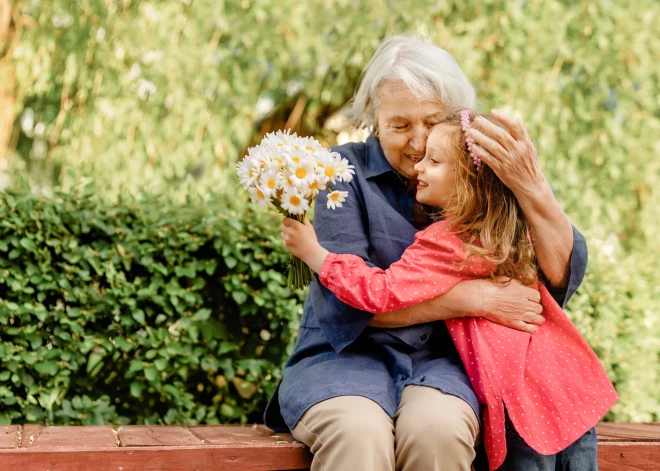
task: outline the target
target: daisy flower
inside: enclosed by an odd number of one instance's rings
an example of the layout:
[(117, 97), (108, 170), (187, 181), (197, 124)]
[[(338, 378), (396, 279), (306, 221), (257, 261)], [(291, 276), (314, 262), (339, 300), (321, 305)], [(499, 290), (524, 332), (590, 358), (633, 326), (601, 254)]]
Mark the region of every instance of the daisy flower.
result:
[(302, 161), (296, 164), (293, 160), (287, 163), (286, 172), (288, 179), (291, 183), (293, 185), (300, 188), (307, 188), (316, 178), (316, 172), (313, 164), (307, 161)]
[(249, 155), (237, 164), (237, 173), (239, 177), (239, 181), (243, 187), (247, 189), (257, 181), (261, 172), (260, 161), (254, 156), (249, 156)]
[(323, 191), (327, 189), (326, 183), (323, 179), (317, 178), (308, 186), (308, 190), (307, 194), (310, 198), (314, 198), (317, 194), (318, 195), (320, 191)]
[(352, 180), (355, 173), (354, 169), (355, 167), (349, 163), (349, 161), (345, 158), (341, 158), (341, 160), (337, 159), (338, 161), (337, 167), (338, 180), (345, 182), (349, 182)]
[(317, 169), (317, 172), (321, 174), (325, 178), (327, 183), (335, 184), (337, 180), (338, 176), (339, 162), (331, 154), (325, 153), (319, 157)]
[(348, 191), (342, 191), (337, 190), (330, 192), (327, 196), (327, 209), (336, 209), (336, 207), (342, 207), (342, 203), (345, 202), (346, 198), (348, 195)]
[(299, 146), (303, 149), (309, 154), (316, 158), (318, 156), (324, 153), (325, 150), (316, 139), (309, 137), (301, 137), (297, 140), (299, 141)]
[(286, 155), (287, 157), (287, 162), (292, 162), (296, 164), (306, 163), (310, 163), (314, 161), (313, 156), (310, 156), (303, 148), (299, 146), (291, 147)]
[(275, 171), (269, 169), (260, 176), (259, 181), (259, 185), (261, 189), (265, 192), (267, 196), (271, 196), (281, 187), (282, 179), (282, 175)]
[(255, 185), (248, 188), (248, 191), (251, 201), (256, 204), (260, 207), (265, 207), (270, 201), (270, 199), (266, 192), (256, 185)]
[(267, 140), (267, 142), (272, 142), (275, 146), (279, 147), (286, 146), (292, 146), (295, 142), (297, 137), (295, 133), (292, 136), (287, 128), (285, 131), (279, 130), (275, 132), (268, 133), (265, 137)]
[(283, 209), (287, 211), (291, 214), (304, 214), (309, 207), (309, 202), (303, 193), (303, 192), (295, 188), (293, 188), (286, 191), (282, 194), (281, 201), (281, 205)]

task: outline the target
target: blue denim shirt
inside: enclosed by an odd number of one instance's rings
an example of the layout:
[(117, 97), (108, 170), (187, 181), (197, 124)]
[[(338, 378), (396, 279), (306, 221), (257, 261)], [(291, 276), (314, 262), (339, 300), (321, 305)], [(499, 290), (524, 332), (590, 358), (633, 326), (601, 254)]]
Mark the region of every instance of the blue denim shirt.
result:
[[(392, 417), (397, 410), (403, 389), (407, 385), (420, 385), (432, 387), (465, 400), (480, 418), (478, 399), (472, 389), (456, 350), (443, 321), (389, 329), (368, 327), (373, 315), (342, 303), (325, 287), (316, 281), (311, 284), (305, 304), (296, 345), (284, 368), (281, 381), (265, 412), (265, 424), (277, 431), (293, 429), (304, 412), (312, 406), (329, 398), (346, 395), (365, 396), (377, 403)], [(326, 196), (322, 193), (315, 207), (314, 225), (321, 245), (331, 252), (358, 255), (371, 265), (385, 269), (400, 258), (407, 247), (412, 244), (416, 230), (413, 224), (413, 193), (407, 189), (401, 176), (391, 168), (378, 141), (372, 134), (365, 143), (350, 143), (333, 149), (354, 164), (356, 173), (352, 182), (333, 185), (333, 189), (349, 191), (348, 198), (341, 208), (330, 210), (326, 208)], [(551, 292), (560, 305), (564, 305), (582, 281), (587, 265), (587, 249), (583, 236), (574, 228), (574, 245), (570, 263), (571, 273), (567, 289)]]

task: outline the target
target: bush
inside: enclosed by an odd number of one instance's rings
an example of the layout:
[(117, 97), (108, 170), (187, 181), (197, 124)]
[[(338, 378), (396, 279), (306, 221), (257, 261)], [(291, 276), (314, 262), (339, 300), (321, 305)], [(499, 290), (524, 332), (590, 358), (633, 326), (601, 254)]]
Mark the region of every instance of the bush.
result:
[(265, 401), (271, 394), (280, 376), (280, 366), (291, 351), (301, 311), (301, 298), (288, 290), (283, 272), (288, 258), (274, 232), (279, 217), (267, 214), (241, 213), (219, 200), (191, 201), (184, 207), (170, 206), (160, 198), (150, 197), (111, 205), (93, 197), (94, 187), (46, 199), (17, 189), (3, 194), (0, 206), (0, 323), (3, 327), (0, 348), (0, 422), (42, 422), (64, 424), (139, 423), (205, 423), (259, 421)]

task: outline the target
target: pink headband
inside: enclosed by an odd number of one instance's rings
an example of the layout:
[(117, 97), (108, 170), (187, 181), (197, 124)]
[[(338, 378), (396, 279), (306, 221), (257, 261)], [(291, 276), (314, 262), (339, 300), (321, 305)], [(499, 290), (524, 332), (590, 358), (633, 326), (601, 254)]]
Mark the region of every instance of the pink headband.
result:
[(469, 110), (461, 110), (460, 115), (462, 129), (465, 135), (468, 150), (469, 154), (472, 159), (477, 171), (479, 171), (481, 165), (481, 161), (479, 157), (472, 151), (472, 146), (474, 145), (474, 141), (470, 136), (469, 138), (468, 132), (471, 127), (470, 122), (470, 114)]

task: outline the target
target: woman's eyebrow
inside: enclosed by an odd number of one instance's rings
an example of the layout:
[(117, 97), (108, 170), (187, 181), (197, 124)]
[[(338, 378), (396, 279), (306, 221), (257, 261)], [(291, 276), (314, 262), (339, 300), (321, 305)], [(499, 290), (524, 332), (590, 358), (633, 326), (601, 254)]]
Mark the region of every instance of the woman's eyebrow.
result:
[(408, 117), (396, 115), (398, 116), (394, 116), (387, 118), (388, 123), (389, 122), (394, 121), (406, 121), (409, 119), (407, 118)]
[(433, 114), (432, 114), (425, 117), (425, 119), (429, 120), (427, 119), (439, 120), (443, 118), (444, 114), (443, 112), (438, 112)]

